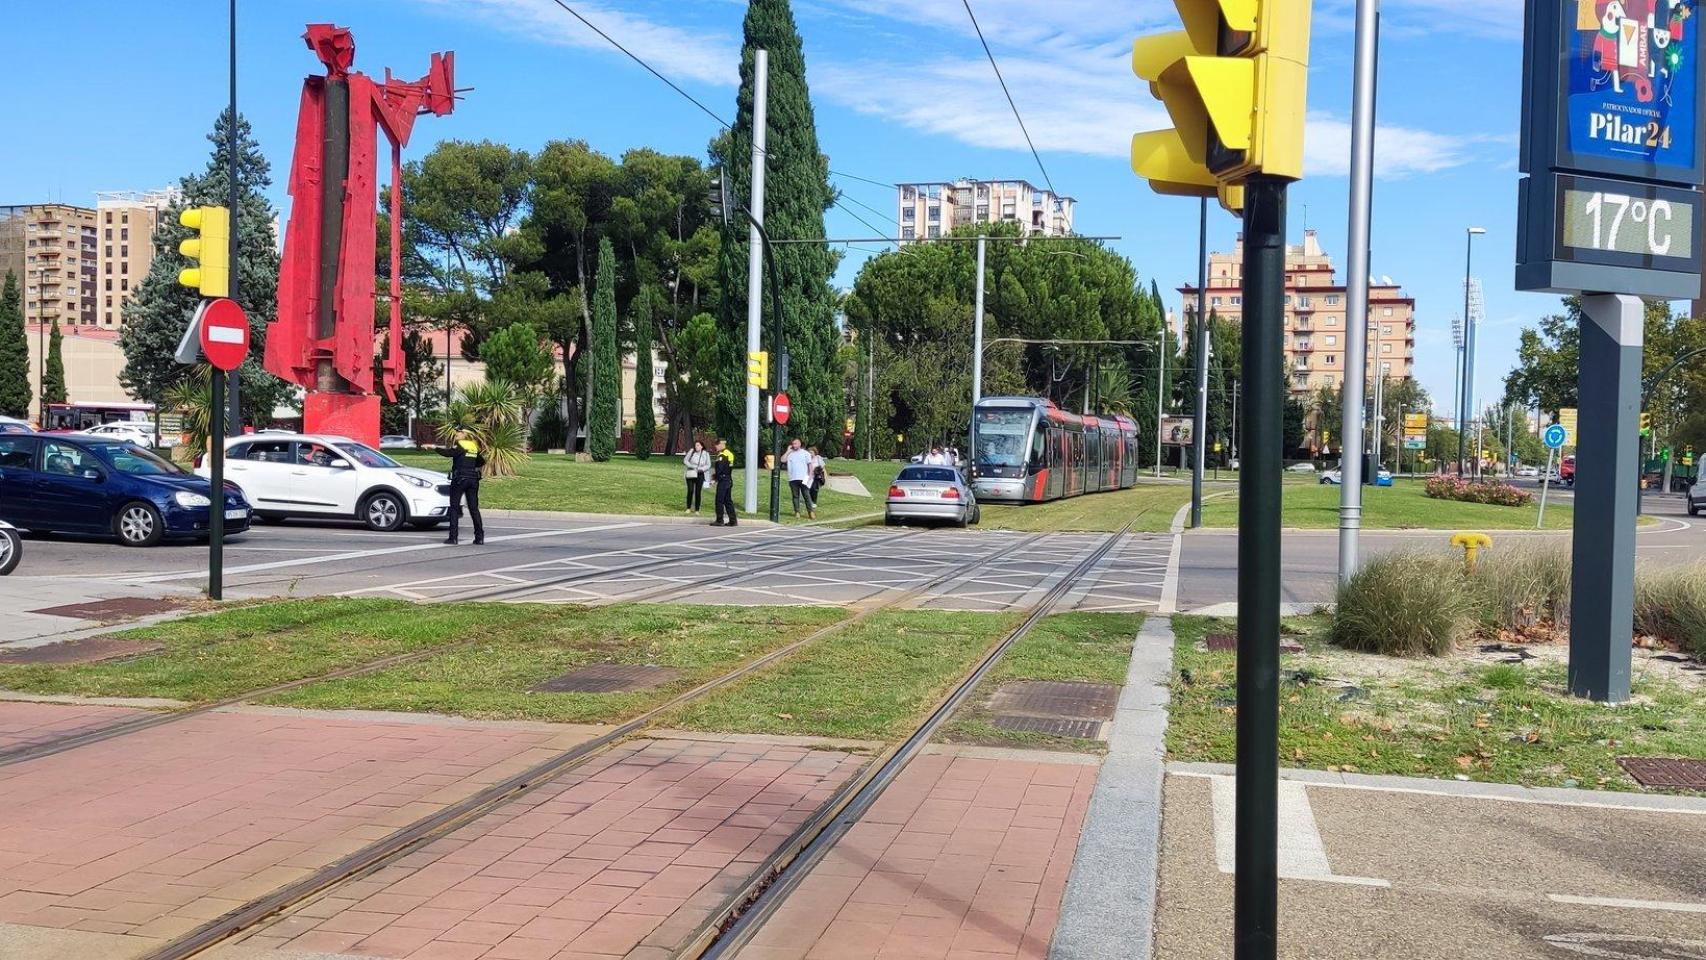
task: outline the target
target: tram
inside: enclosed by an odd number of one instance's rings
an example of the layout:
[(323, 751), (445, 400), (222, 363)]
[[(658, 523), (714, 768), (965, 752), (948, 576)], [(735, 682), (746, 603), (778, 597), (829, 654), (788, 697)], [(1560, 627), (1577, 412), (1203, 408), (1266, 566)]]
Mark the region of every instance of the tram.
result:
[(986, 397), (979, 401), (973, 413), (974, 490), (979, 501), (1006, 502), (1041, 502), (1095, 492), (1132, 487), (1138, 474), (1138, 425), (1123, 415), (1077, 415), (1061, 409), (1050, 400), (1030, 397)]

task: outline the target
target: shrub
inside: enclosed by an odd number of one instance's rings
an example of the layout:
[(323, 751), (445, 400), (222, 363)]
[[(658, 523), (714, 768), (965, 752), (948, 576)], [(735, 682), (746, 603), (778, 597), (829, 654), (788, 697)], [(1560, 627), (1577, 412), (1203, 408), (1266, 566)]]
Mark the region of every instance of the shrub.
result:
[(1481, 621), (1495, 628), (1519, 631), (1548, 621), (1561, 630), (1568, 627), (1571, 582), (1572, 558), (1569, 547), (1520, 547), (1514, 552), (1484, 552), (1469, 580), (1477, 596)]
[(1474, 630), (1477, 608), (1475, 591), (1467, 586), (1459, 560), (1434, 554), (1396, 553), (1374, 558), (1338, 589), (1329, 638), (1334, 644), (1353, 650), (1396, 656), (1441, 655)]
[(1438, 475), (1425, 480), (1424, 492), (1427, 497), (1475, 503), (1509, 506), (1521, 506), (1530, 503), (1533, 498), (1530, 493), (1507, 484), (1493, 481), (1469, 481), (1459, 477)]
[(1697, 657), (1706, 659), (1706, 563), (1698, 562), (1657, 569), (1648, 564), (1637, 570), (1634, 610), (1636, 632), (1679, 644)]

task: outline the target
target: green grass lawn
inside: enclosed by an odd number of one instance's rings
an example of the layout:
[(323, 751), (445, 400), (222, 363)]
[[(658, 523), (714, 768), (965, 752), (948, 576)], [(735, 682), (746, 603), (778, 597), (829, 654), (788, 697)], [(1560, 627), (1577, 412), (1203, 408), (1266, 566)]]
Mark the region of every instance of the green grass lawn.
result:
[(1099, 741), (1006, 730), (992, 724), (990, 712), (983, 706), (1002, 684), (1013, 681), (1072, 681), (1124, 685), (1133, 643), (1144, 617), (1140, 614), (1100, 613), (1067, 613), (1045, 617), (1009, 651), (984, 680), (975, 698), (958, 712), (941, 738), (945, 742), (1102, 752), (1106, 745)]
[(1125, 490), (1092, 494), (1039, 504), (1008, 505), (983, 503), (980, 529), (1031, 531), (1117, 531), (1127, 520), (1134, 520), (1133, 532), (1167, 532), (1178, 508), (1191, 500), (1189, 483), (1148, 483), (1140, 481), (1138, 485)]
[[(1454, 530), (1535, 529), (1539, 500), (1521, 508), (1426, 498), (1423, 493), (1423, 481), (1398, 478), (1393, 487), (1363, 487), (1362, 526), (1366, 529), (1449, 529)], [(1289, 528), (1329, 529), (1338, 527), (1340, 486), (1296, 482), (1283, 485), (1282, 525)], [(1204, 525), (1210, 527), (1236, 527), (1239, 498), (1235, 495), (1204, 501)], [(1554, 499), (1547, 504), (1544, 528), (1567, 530), (1572, 526), (1573, 510)]]
[[(529, 616), (505, 633), (423, 660), (380, 672), (314, 684), (271, 698), (268, 703), (295, 707), (433, 712), (485, 719), (522, 719), (559, 722), (613, 723), (628, 719), (742, 663), (844, 618), (845, 612), (836, 608), (645, 605), (620, 605), (587, 609), (543, 606), (524, 607)], [(531, 691), (537, 684), (576, 668), (604, 664), (652, 665), (677, 670), (679, 675), (665, 684), (640, 691), (601, 693)]]
[(502, 637), (524, 627), (537, 613), (522, 606), (487, 604), (417, 606), (394, 600), (333, 598), (284, 601), (251, 605), (118, 633), (124, 639), (164, 645), (159, 652), (125, 660), (83, 665), (0, 665), (0, 688), (34, 693), (121, 697), (161, 697), (196, 702), (217, 700), (280, 683), (317, 676), (373, 660), (478, 637)]
[[(680, 456), (655, 455), (644, 461), (622, 454), (605, 463), (578, 462), (562, 454), (535, 454), (524, 460), (516, 477), (483, 481), (481, 492), (482, 506), (495, 509), (539, 510), (632, 515), (679, 515), (683, 511), (685, 490)], [(821, 492), (818, 519), (836, 519), (882, 510), (882, 496), (901, 464), (883, 461), (830, 460), (829, 473), (856, 475), (873, 495), (869, 498), (845, 495), (830, 489)], [(447, 461), (431, 452), (395, 452), (398, 461), (432, 470), (444, 470)], [(768, 518), (771, 474), (763, 472), (759, 484), (759, 518)], [(793, 521), (789, 490), (784, 471), (780, 483), (781, 519)], [(704, 493), (703, 515), (707, 522), (714, 518), (713, 491), (708, 485)], [(737, 508), (743, 498), (744, 471), (736, 470), (734, 491)]]
[[(1575, 785), (1607, 789), (1641, 789), (1614, 762), (1621, 754), (1706, 758), (1706, 691), (1666, 680), (1636, 678), (1633, 700), (1615, 708), (1568, 696), (1563, 664), (1546, 657), (1520, 664), (1478, 661), (1462, 653), (1430, 660), (1405, 661), (1339, 650), (1324, 643), (1327, 618), (1319, 616), (1286, 621), (1305, 652), (1281, 657), (1280, 760), (1286, 766), (1340, 771), (1551, 786)], [(1180, 616), (1172, 620), (1177, 638), (1167, 740), (1171, 759), (1231, 763), (1235, 758), (1235, 654), (1197, 649), (1197, 643), (1209, 632), (1235, 633), (1234, 621)]]
[(1016, 624), (1019, 615), (914, 610), (878, 613), (770, 667), (686, 706), (662, 723), (683, 729), (756, 734), (809, 735), (851, 739), (892, 740), (904, 736), (1004, 633)]

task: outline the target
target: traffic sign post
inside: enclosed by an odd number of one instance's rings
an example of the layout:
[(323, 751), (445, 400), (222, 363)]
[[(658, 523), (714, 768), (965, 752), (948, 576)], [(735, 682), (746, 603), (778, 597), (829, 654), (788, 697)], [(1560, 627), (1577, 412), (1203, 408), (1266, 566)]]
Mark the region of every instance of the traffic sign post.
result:
[(1546, 428), (1542, 436), (1543, 442), (1548, 450), (1547, 464), (1542, 479), (1542, 490), (1537, 517), (1536, 529), (1542, 529), (1549, 488), (1550, 478), (1557, 453), (1569, 439), (1569, 432), (1561, 423), (1554, 423)]
[[(773, 445), (772, 478), (770, 504), (770, 521), (779, 523), (780, 474), (783, 451), (783, 428), (791, 417), (791, 400), (783, 388), (779, 390), (770, 397), (767, 414), (772, 427)], [(787, 355), (784, 351), (781, 358), (780, 375), (781, 387), (786, 386)]]

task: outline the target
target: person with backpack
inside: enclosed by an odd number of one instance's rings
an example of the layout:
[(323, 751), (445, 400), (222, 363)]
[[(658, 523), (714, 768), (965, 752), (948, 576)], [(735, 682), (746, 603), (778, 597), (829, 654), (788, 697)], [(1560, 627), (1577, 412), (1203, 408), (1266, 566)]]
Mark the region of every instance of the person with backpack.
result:
[(486, 460), (478, 443), (467, 430), (458, 430), (454, 435), (452, 444), (447, 447), (434, 445), (427, 448), (453, 461), (449, 472), (450, 486), (449, 530), (445, 543), (453, 545), (459, 543), (459, 524), (462, 502), (466, 500), (474, 531), (473, 545), (484, 545), (484, 528), (479, 506), (479, 485)]

